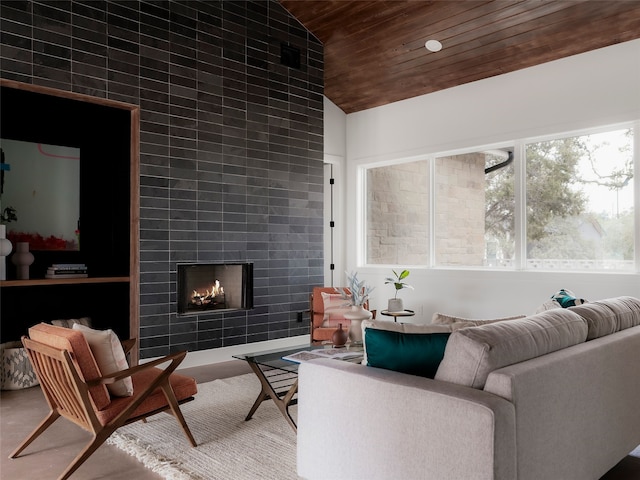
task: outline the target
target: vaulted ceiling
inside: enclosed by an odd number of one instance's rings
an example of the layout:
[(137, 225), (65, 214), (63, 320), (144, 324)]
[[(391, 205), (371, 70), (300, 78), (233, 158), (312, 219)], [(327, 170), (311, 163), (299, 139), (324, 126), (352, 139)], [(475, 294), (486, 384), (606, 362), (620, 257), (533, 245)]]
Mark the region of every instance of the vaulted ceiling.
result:
[[(325, 55), (325, 95), (347, 114), (513, 71), (618, 43), (640, 38), (640, 0), (466, 0), (406, 1), (280, 0), (281, 4), (323, 43)], [(441, 42), (442, 50), (430, 53), (424, 43), (431, 38)]]

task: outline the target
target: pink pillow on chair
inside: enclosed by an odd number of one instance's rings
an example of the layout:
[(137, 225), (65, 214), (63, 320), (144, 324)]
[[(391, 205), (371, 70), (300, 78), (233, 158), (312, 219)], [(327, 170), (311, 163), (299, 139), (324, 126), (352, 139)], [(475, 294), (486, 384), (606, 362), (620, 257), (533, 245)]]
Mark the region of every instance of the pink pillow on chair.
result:
[(333, 294), (321, 292), (324, 306), (323, 327), (332, 326), (337, 326), (338, 324), (347, 322), (343, 314), (350, 311), (350, 306), (346, 305), (349, 301), (341, 297), (341, 294), (337, 293)]

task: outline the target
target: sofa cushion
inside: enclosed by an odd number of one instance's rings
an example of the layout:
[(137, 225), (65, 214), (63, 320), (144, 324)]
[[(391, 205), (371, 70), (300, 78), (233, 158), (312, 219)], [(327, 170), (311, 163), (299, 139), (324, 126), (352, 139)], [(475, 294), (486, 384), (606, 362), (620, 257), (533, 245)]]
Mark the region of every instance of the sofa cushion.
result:
[(623, 296), (619, 297), (606, 299), (580, 305), (569, 307), (569, 310), (578, 314), (587, 322), (588, 328), (587, 340), (593, 339), (614, 333), (635, 326), (640, 325), (640, 300), (636, 298), (628, 296)]
[[(80, 374), (85, 381), (94, 380), (101, 377), (100, 371), (90, 348), (84, 336), (81, 332), (67, 328), (41, 323), (34, 326), (29, 329), (29, 337), (33, 340), (55, 348), (68, 351)], [(101, 410), (107, 407), (111, 401), (109, 394), (105, 385), (96, 385), (89, 389), (92, 400), (97, 410)]]
[[(103, 376), (104, 375), (128, 369), (129, 367), (122, 345), (116, 334), (111, 329), (105, 330), (96, 330), (80, 324), (74, 324), (72, 328), (83, 333), (89, 345), (100, 370)], [(130, 376), (107, 385), (110, 394), (117, 396), (129, 396), (133, 395), (133, 384)]]
[(433, 378), (442, 359), (450, 332), (440, 333), (406, 333), (388, 330), (370, 328), (365, 330), (364, 341), (367, 345), (367, 365), (424, 377)]
[(435, 312), (432, 317), (431, 325), (451, 325), (453, 330), (456, 330), (462, 328), (474, 326), (480, 326), (486, 324), (517, 319), (526, 317), (523, 315), (495, 318), (496, 319), (471, 319), (453, 316)]
[(363, 334), (363, 348), (364, 348), (362, 364), (367, 366), (368, 362), (367, 353), (366, 330), (369, 329), (374, 329), (390, 331), (408, 334), (450, 333), (452, 329), (450, 325), (413, 324), (405, 323), (399, 323), (388, 320), (380, 320), (371, 319), (362, 321), (361, 325)]
[(537, 308), (535, 312), (536, 314), (545, 311), (549, 310), (562, 308), (562, 307), (558, 301), (552, 298), (548, 300), (542, 304)]
[(482, 389), (490, 372), (498, 368), (517, 363), (586, 341), (587, 331), (587, 324), (577, 313), (564, 309), (555, 309), (528, 317), (505, 322), (497, 322), (477, 327), (460, 329), (452, 333), (447, 344), (444, 357), (434, 379)]

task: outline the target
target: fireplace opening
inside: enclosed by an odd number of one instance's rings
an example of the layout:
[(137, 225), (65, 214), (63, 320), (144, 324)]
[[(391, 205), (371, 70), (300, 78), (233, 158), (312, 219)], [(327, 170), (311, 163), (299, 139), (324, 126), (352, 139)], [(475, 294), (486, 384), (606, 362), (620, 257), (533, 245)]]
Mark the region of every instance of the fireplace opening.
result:
[(206, 311), (221, 311), (251, 309), (253, 305), (253, 263), (198, 264), (177, 264), (178, 281), (177, 286), (177, 314), (182, 315), (196, 314)]

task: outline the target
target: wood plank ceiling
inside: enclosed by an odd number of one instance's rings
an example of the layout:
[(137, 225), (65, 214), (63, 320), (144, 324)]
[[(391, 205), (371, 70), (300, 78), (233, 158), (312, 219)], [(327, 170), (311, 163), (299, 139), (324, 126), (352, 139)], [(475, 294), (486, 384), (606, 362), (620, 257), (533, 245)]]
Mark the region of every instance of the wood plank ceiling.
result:
[[(281, 4), (324, 44), (325, 50), (325, 95), (346, 113), (351, 113), (528, 67), (618, 43), (640, 38), (640, 0), (472, 0), (400, 1), (280, 0)], [(425, 47), (425, 40), (439, 40), (444, 47), (438, 52), (429, 52)]]

